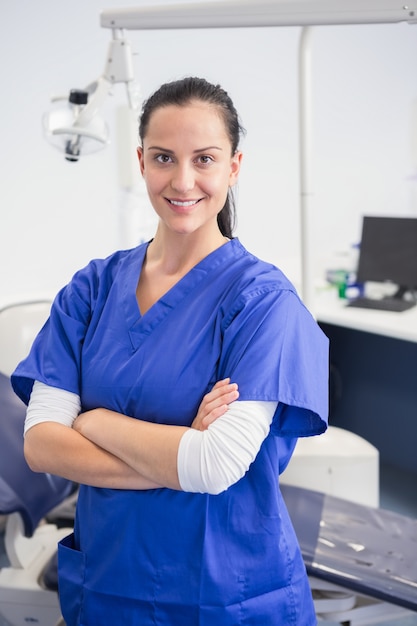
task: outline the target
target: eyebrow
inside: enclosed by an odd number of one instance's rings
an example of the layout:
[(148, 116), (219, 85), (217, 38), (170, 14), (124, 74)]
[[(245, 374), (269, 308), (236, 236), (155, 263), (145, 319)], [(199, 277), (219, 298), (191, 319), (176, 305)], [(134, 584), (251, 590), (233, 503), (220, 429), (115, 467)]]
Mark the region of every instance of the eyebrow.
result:
[[(211, 150), (217, 150), (221, 151), (223, 150), (221, 147), (213, 145), (214, 146), (210, 146), (194, 150), (193, 153), (198, 153), (205, 152)], [(163, 152), (170, 154), (174, 154), (174, 151), (160, 146), (151, 146), (147, 149), (150, 150), (155, 150)]]

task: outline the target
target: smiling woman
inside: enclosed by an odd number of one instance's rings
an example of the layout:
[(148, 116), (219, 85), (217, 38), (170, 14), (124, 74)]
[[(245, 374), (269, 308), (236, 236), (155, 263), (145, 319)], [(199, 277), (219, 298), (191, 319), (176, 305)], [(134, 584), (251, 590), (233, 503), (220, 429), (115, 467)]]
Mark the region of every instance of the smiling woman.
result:
[(232, 189), (238, 178), (242, 156), (238, 148), (242, 128), (227, 92), (197, 77), (163, 85), (144, 105), (140, 125), (139, 165), (159, 222), (152, 241), (89, 263), (56, 297), (49, 320), (36, 339), (29, 356), (17, 368), (11, 380), (16, 391), (29, 404), (25, 429), (25, 455), (33, 470), (60, 475), (81, 483), (74, 532), (59, 545), (59, 585), (62, 610), (67, 626), (87, 624), (140, 626), (237, 626), (245, 624), (310, 626), (316, 622), (311, 594), (300, 550), (279, 488), (278, 475), (288, 464), (298, 436), (316, 435), (326, 430), (327, 406), (328, 342), (281, 270), (251, 255), (233, 235)]

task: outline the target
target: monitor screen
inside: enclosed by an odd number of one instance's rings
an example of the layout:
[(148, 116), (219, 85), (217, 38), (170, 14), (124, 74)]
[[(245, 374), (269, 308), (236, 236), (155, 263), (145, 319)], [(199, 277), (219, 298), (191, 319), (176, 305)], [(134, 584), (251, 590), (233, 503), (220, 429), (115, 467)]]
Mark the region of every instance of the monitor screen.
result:
[(417, 218), (364, 216), (363, 223), (357, 277), (358, 282), (363, 283), (368, 281), (379, 282), (392, 282), (400, 288), (408, 290), (417, 289)]

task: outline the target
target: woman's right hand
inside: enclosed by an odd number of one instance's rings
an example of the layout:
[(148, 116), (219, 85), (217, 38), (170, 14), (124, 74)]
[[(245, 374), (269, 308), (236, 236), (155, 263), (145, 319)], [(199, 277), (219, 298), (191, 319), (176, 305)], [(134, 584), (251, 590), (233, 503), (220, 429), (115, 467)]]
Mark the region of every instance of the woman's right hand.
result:
[(230, 378), (226, 378), (216, 383), (210, 392), (205, 395), (199, 407), (198, 412), (191, 426), (192, 428), (203, 431), (207, 429), (210, 424), (227, 412), (229, 404), (238, 399), (239, 395), (238, 388), (238, 384), (230, 382)]

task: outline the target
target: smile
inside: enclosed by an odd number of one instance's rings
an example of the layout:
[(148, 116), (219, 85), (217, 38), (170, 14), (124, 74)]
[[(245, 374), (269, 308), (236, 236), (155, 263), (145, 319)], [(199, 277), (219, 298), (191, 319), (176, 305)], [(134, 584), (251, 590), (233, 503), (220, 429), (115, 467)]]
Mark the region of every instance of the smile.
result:
[(170, 204), (180, 207), (189, 207), (194, 205), (198, 203), (200, 200), (180, 201), (173, 200), (169, 200)]

